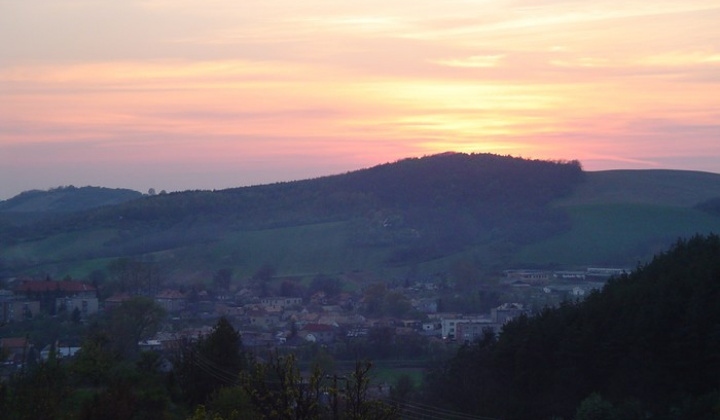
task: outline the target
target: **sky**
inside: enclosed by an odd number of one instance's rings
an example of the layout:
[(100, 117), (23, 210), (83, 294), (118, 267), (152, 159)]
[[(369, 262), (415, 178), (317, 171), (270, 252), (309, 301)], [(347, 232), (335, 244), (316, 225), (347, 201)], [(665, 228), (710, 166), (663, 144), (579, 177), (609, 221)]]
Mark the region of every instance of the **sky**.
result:
[(502, 154), (529, 158), (580, 160), (586, 170), (627, 169), (686, 169), (720, 173), (720, 8), (718, 0), (513, 0), (203, 0), (0, 0), (0, 200), (30, 189), (89, 185), (146, 190), (220, 189), (337, 174), (401, 159), (451, 151)]

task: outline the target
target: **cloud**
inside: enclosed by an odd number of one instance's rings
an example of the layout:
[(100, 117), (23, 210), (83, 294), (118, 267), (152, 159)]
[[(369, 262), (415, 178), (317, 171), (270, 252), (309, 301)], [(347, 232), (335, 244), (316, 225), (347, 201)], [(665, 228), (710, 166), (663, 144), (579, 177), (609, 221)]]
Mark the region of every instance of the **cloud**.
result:
[(495, 55), (476, 55), (461, 59), (436, 60), (435, 63), (442, 65), (453, 67), (465, 67), (476, 68), (497, 67), (504, 58), (506, 54), (499, 54)]

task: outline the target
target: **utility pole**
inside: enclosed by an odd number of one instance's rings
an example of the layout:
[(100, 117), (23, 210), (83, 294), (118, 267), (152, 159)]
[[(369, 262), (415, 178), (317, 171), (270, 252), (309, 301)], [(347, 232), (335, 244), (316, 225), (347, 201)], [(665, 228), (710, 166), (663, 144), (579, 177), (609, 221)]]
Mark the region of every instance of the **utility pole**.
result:
[(339, 420), (338, 394), (339, 394), (338, 384), (338, 380), (347, 380), (347, 377), (340, 377), (336, 374), (332, 374), (332, 386), (331, 390), (332, 398), (332, 420)]

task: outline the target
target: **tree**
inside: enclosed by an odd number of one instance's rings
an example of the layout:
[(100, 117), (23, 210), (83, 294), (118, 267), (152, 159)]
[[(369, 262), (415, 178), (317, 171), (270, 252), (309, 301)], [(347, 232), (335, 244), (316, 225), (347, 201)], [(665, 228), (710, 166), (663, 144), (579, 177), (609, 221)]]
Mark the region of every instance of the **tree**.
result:
[(242, 386), (248, 394), (259, 419), (266, 420), (305, 420), (318, 419), (322, 409), (320, 402), (323, 373), (316, 365), (308, 379), (303, 379), (296, 365), (294, 355), (280, 356), (277, 352), (270, 355), (267, 363), (255, 363), (252, 369), (242, 375)]
[(339, 280), (324, 274), (317, 274), (313, 279), (310, 285), (309, 289), (310, 295), (320, 291), (324, 292), (328, 297), (332, 297), (336, 295), (341, 292), (341, 285)]
[(94, 331), (89, 334), (82, 343), (80, 351), (72, 361), (70, 365), (70, 369), (76, 379), (82, 384), (86, 384), (94, 386), (99, 386), (108, 382), (111, 369), (118, 361), (118, 355), (111, 348), (111, 339), (108, 333), (103, 331)]
[(616, 417), (613, 411), (613, 405), (609, 402), (605, 400), (598, 394), (594, 393), (582, 401), (576, 412), (575, 420), (615, 420)]
[(256, 286), (259, 290), (260, 295), (264, 297), (270, 295), (269, 287), (269, 283), (272, 278), (276, 272), (275, 268), (269, 263), (264, 263), (254, 274), (252, 277), (252, 281)]
[(48, 360), (37, 365), (33, 368), (11, 379), (8, 387), (7, 406), (3, 408), (2, 414), (3, 418), (22, 420), (49, 419), (60, 418), (63, 411), (63, 405), (70, 393), (70, 389), (68, 385), (68, 376), (66, 370), (57, 358), (53, 348)]
[(378, 400), (372, 400), (368, 398), (368, 389), (370, 382), (369, 372), (373, 363), (366, 361), (356, 361), (354, 369), (351, 373), (346, 383), (345, 395), (347, 400), (345, 414), (344, 418), (348, 420), (389, 420), (399, 418), (399, 413), (396, 407), (384, 403)]
[(77, 307), (75, 307), (72, 312), (71, 315), (71, 321), (75, 324), (80, 324), (82, 319), (81, 310)]
[(175, 372), (186, 400), (192, 404), (205, 404), (213, 393), (224, 387), (237, 385), (239, 378), (240, 372), (244, 370), (246, 363), (240, 334), (224, 316), (218, 320), (213, 330), (207, 337), (200, 338), (197, 343), (188, 343), (182, 350), (180, 357), (176, 362)]
[(166, 316), (165, 310), (156, 303), (153, 299), (142, 296), (135, 296), (128, 300), (123, 302), (120, 306), (111, 311), (108, 328), (115, 350), (122, 356), (132, 356), (136, 354), (139, 348), (138, 344), (141, 340), (149, 338), (155, 334), (160, 324)]

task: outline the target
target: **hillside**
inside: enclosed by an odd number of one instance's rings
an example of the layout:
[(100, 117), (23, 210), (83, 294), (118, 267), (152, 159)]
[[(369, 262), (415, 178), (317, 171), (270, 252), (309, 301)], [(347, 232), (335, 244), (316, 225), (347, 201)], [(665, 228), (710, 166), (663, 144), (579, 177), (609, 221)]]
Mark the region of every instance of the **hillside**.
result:
[[(513, 246), (546, 237), (567, 228), (567, 219), (563, 210), (550, 208), (548, 203), (570, 193), (582, 179), (583, 173), (576, 162), (550, 162), (484, 154), (470, 155), (453, 153), (399, 161), (345, 174), (302, 181), (216, 191), (192, 191), (146, 197), (114, 206), (76, 213), (5, 233), (2, 252), (7, 265), (20, 270), (49, 270), (60, 265), (101, 269), (112, 258), (143, 256), (165, 262), (176, 273), (183, 271), (210, 272), (229, 265), (240, 273), (250, 273), (263, 263), (272, 263), (281, 272), (292, 274), (309, 270), (381, 270), (388, 267), (404, 267), (452, 255), (476, 244), (498, 242)], [(239, 249), (256, 249), (256, 244), (267, 244), (268, 253), (257, 255), (251, 262)], [(318, 266), (308, 268), (305, 252), (311, 239), (316, 250), (312, 259), (321, 262)], [(350, 266), (341, 267), (342, 261), (324, 258), (322, 254), (354, 256)]]
[(104, 206), (110, 206), (137, 199), (143, 195), (139, 192), (127, 189), (114, 189), (98, 187), (79, 187), (69, 186), (51, 189), (46, 191), (36, 190), (27, 191), (5, 201), (0, 201), (0, 212), (9, 213), (68, 213), (82, 211)]
[(720, 197), (720, 175), (702, 172), (663, 170), (616, 170), (586, 173), (583, 181), (573, 193), (553, 203), (552, 205), (565, 209), (570, 216), (572, 229), (525, 246), (512, 257), (515, 264), (575, 267), (594, 265), (611, 265), (632, 267), (649, 259), (652, 255), (665, 249), (678, 239), (713, 232), (720, 232), (720, 220), (716, 197)]
[[(369, 272), (386, 277), (401, 276), (411, 270), (427, 273), (447, 272), (454, 264), (471, 264), (484, 273), (515, 267), (540, 267), (635, 266), (678, 239), (699, 233), (720, 232), (720, 216), (712, 199), (720, 196), (720, 175), (680, 171), (623, 171), (583, 172), (577, 162), (550, 162), (484, 154), (451, 153), (398, 161), (344, 174), (307, 180), (214, 191), (191, 191), (142, 197), (116, 205), (62, 214), (38, 222), (8, 223), (0, 211), (0, 264), (12, 272), (80, 277), (97, 270), (103, 271), (118, 257), (155, 262), (168, 277), (184, 282), (208, 280), (219, 268), (231, 268), (238, 278), (246, 278), (268, 263), (281, 275), (311, 275), (316, 273)], [(20, 217), (34, 217), (32, 212), (14, 212), (15, 222)]]
[(587, 172), (583, 183), (568, 197), (557, 202), (561, 206), (577, 206), (581, 205), (629, 203), (681, 207), (692, 207), (713, 197), (720, 197), (720, 174), (690, 171), (666, 170), (612, 170), (608, 171)]
[(720, 237), (713, 235), (677, 242), (671, 250), (656, 257), (630, 274), (610, 281), (602, 291), (594, 293), (581, 303), (567, 303), (557, 308), (545, 310), (533, 317), (523, 317), (507, 325), (496, 341), (489, 339), (461, 350), (449, 364), (435, 374), (427, 397), (449, 409), (497, 418), (518, 419), (572, 418), (580, 403), (602, 405), (606, 416), (586, 418), (619, 419), (655, 418), (660, 419), (712, 419), (717, 417), (720, 342)]

